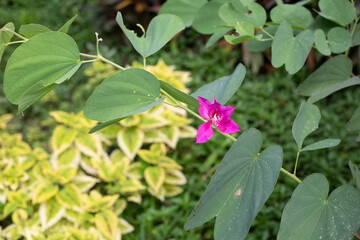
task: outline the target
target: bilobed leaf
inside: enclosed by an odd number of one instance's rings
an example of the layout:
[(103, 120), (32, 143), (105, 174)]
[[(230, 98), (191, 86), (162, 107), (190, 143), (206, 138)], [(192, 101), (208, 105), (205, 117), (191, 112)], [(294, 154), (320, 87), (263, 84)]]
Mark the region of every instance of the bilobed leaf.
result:
[(186, 27), (190, 27), (195, 17), (197, 12), (203, 5), (207, 3), (207, 0), (195, 0), (197, 1), (189, 0), (167, 0), (162, 6), (160, 10), (159, 14), (171, 14), (176, 15), (182, 19)]
[(58, 185), (57, 185), (46, 180), (44, 181), (42, 181), (38, 184), (37, 184), (32, 193), (33, 203), (39, 203), (47, 201), (49, 199), (58, 193), (59, 189)]
[(158, 191), (163, 184), (165, 179), (165, 171), (163, 168), (155, 166), (153, 167), (150, 166), (145, 169), (144, 174), (145, 179), (149, 186), (155, 190), (156, 191)]
[(71, 209), (77, 208), (81, 206), (82, 202), (82, 198), (81, 191), (73, 184), (68, 184), (63, 188), (62, 188), (56, 196), (56, 199), (61, 205)]
[(69, 36), (63, 33), (57, 32), (49, 32), (36, 35), (17, 48), (10, 57), (7, 64), (4, 75), (4, 90), (9, 101), (18, 105), (23, 95), (36, 84), (40, 82), (44, 87), (52, 84), (66, 76), (66, 78), (71, 77), (68, 72), (74, 73), (74, 68), (77, 67), (80, 62), (80, 57), (78, 48), (74, 40)]
[(40, 204), (39, 210), (39, 214), (41, 225), (42, 232), (59, 222), (61, 218), (65, 215), (66, 209), (62, 206), (53, 198), (52, 198), (48, 201)]
[(160, 91), (160, 86), (159, 82), (154, 75), (142, 69), (136, 68), (131, 68), (115, 74), (107, 78), (99, 85), (88, 99), (84, 109), (84, 115), (90, 119), (101, 121), (110, 121), (116, 119), (122, 118), (149, 110), (151, 108), (161, 103), (165, 98), (159, 99)]
[(317, 106), (304, 101), (301, 104), (299, 111), (295, 119), (292, 129), (292, 133), (295, 140), (298, 146), (298, 149), (301, 150), (304, 139), (312, 132), (316, 130), (318, 127), (321, 117), (319, 108)]
[(353, 164), (350, 160), (348, 163), (348, 164), (355, 182), (357, 189), (360, 190), (360, 172), (357, 166), (358, 165)]
[(119, 11), (117, 14), (116, 20), (122, 30), (128, 39), (139, 54), (146, 58), (157, 52), (159, 50), (170, 40), (177, 34), (185, 28), (183, 21), (178, 16), (170, 14), (163, 14), (159, 15), (152, 19), (146, 32), (140, 37), (137, 36), (135, 32), (127, 29), (123, 21), (122, 15)]
[(78, 16), (76, 15), (73, 17), (64, 24), (58, 31), (60, 32), (67, 33), (70, 26), (76, 18)]
[(120, 232), (117, 227), (118, 223), (118, 221), (117, 217), (114, 212), (110, 210), (106, 210), (100, 212), (96, 214), (94, 219), (97, 230), (104, 236), (110, 239), (116, 239), (117, 234), (118, 230), (120, 234)]
[(349, 31), (343, 28), (339, 27), (335, 27), (331, 29), (330, 30), (327, 35), (328, 37), (328, 43), (330, 48), (332, 52), (336, 54), (344, 52), (350, 48), (352, 43), (352, 39), (350, 34)]
[(30, 38), (38, 34), (53, 31), (45, 26), (39, 24), (35, 24), (31, 23), (32, 24), (21, 25), (19, 31), (19, 33), (26, 37), (26, 38)]
[(137, 153), (140, 149), (143, 143), (144, 137), (144, 132), (137, 128), (124, 128), (118, 133), (117, 138), (117, 142), (120, 148), (126, 155), (130, 160), (133, 160)]
[(282, 163), (283, 153), (281, 147), (277, 146), (272, 146), (259, 153), (262, 145), (262, 137), (260, 132), (255, 129), (249, 129), (240, 136), (225, 156), (211, 180), (200, 200), (188, 219), (184, 227), (187, 230), (194, 228), (203, 224), (216, 216), (215, 229), (214, 236), (215, 240), (224, 239), (229, 239), (236, 240), (245, 238), (250, 228), (252, 222), (273, 190), (279, 174)]
[(223, 4), (227, 1), (216, 0), (205, 3), (200, 9), (199, 9), (193, 21), (192, 26), (197, 32), (204, 34), (210, 34), (214, 33), (217, 29), (217, 25), (225, 25), (225, 23), (218, 15), (218, 11), (222, 4)]
[(9, 30), (15, 31), (15, 25), (11, 22), (10, 22), (6, 24), (0, 29), (0, 44), (2, 43), (4, 44), (9, 43), (14, 35), (12, 32), (8, 31), (7, 31), (3, 28), (11, 29)]
[(312, 240), (326, 239), (327, 240), (352, 239), (360, 224), (360, 192), (354, 188), (346, 185), (336, 188), (328, 197), (329, 189), (329, 184), (325, 176), (321, 174), (315, 173), (305, 178), (303, 182), (299, 184), (293, 193), (283, 212), (279, 232), (277, 238), (279, 240), (301, 240), (305, 239)]
[(296, 26), (306, 28), (314, 22), (313, 18), (310, 11), (306, 8), (300, 5), (288, 4), (280, 4), (273, 8), (270, 13), (270, 17), (273, 22), (278, 23), (286, 22), (293, 26)]
[(272, 45), (272, 65), (276, 68), (278, 68), (285, 64), (285, 69), (291, 74), (298, 72), (302, 68), (311, 49), (314, 41), (314, 36), (312, 30), (307, 30), (300, 32), (294, 39), (292, 29), (289, 23), (283, 22), (276, 31)]
[(203, 86), (190, 95), (197, 98), (199, 96), (208, 99), (211, 103), (215, 95), (217, 102), (223, 105), (230, 99), (240, 86), (246, 74), (246, 70), (244, 66), (240, 62), (232, 74), (228, 76), (220, 78), (210, 83)]
[(348, 123), (346, 124), (347, 130), (352, 131), (356, 131), (360, 130), (360, 107), (359, 107), (352, 116)]
[(164, 90), (170, 95), (177, 100), (187, 104), (192, 107), (197, 108), (198, 108), (199, 104), (197, 100), (193, 97), (179, 90), (168, 83), (165, 82), (160, 80), (160, 87)]
[(328, 44), (325, 33), (324, 32), (322, 29), (317, 29), (314, 33), (314, 40), (317, 50), (322, 54), (326, 56), (329, 56), (331, 53), (331, 51)]
[(349, 24), (355, 20), (356, 16), (355, 9), (351, 2), (348, 0), (320, 0), (319, 3), (319, 7), (321, 11), (319, 14), (320, 15), (325, 18), (329, 20), (333, 21), (341, 25), (345, 26)]
[(322, 140), (307, 146), (300, 150), (303, 152), (304, 151), (309, 151), (321, 149), (334, 147), (338, 145), (342, 141), (339, 139), (324, 139), (326, 140)]

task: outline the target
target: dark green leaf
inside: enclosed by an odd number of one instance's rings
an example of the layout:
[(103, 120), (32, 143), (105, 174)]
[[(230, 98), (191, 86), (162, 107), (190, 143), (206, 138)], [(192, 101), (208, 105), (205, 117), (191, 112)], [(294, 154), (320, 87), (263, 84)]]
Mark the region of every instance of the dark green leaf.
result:
[(281, 147), (277, 146), (272, 146), (259, 153), (262, 145), (262, 137), (260, 132), (255, 129), (249, 129), (241, 135), (223, 159), (201, 198), (189, 217), (184, 227), (187, 230), (194, 228), (203, 224), (216, 216), (215, 231), (214, 236), (216, 240), (222, 239), (227, 240), (239, 240), (245, 238), (255, 217), (273, 190), (279, 174), (282, 163), (283, 153)]
[(279, 232), (277, 238), (279, 240), (317, 240), (321, 239), (328, 240), (334, 240), (345, 239), (349, 240), (353, 239), (354, 234), (360, 225), (360, 192), (351, 186), (342, 186), (335, 189), (328, 197), (329, 189), (329, 183), (324, 175), (315, 173), (305, 178), (303, 182), (297, 186), (290, 200), (285, 207), (282, 216)]
[(142, 69), (136, 68), (131, 68), (115, 74), (104, 80), (95, 90), (89, 98), (85, 106), (84, 111), (85, 116), (91, 119), (99, 121), (108, 121), (129, 116), (146, 111), (162, 102), (165, 98), (159, 99), (160, 91), (160, 85), (158, 79), (150, 73)]
[(192, 107), (197, 108), (198, 108), (199, 104), (198, 100), (195, 98), (179, 90), (168, 83), (165, 82), (160, 80), (160, 87), (164, 90), (170, 95), (177, 100), (187, 104)]
[(223, 105), (230, 99), (240, 86), (246, 74), (246, 70), (244, 66), (240, 63), (231, 75), (223, 77), (203, 86), (190, 95), (197, 98), (199, 96), (200, 96), (209, 100), (212, 101), (215, 95), (217, 102)]
[(227, 1), (225, 0), (214, 0), (216, 1), (211, 1), (202, 6), (198, 11), (195, 17), (192, 25), (194, 29), (200, 33), (205, 34), (210, 34), (214, 33), (218, 29), (217, 26), (220, 25), (225, 25), (225, 22), (221, 20), (219, 16), (218, 15), (218, 11), (222, 4), (223, 4)]
[(73, 17), (64, 24), (58, 31), (60, 32), (67, 33), (70, 26), (76, 18), (78, 16), (76, 15)]
[(334, 147), (338, 145), (341, 141), (340, 139), (326, 139), (314, 143), (305, 147), (306, 148), (301, 149), (302, 153), (304, 151), (309, 151), (321, 149)]
[(349, 131), (356, 131), (360, 130), (360, 106), (355, 112), (349, 121), (346, 126)]
[(290, 24), (291, 25), (306, 28), (313, 23), (313, 18), (310, 11), (304, 7), (300, 5), (286, 4), (280, 4), (282, 5), (278, 5), (272, 9), (270, 13), (270, 17), (273, 22), (278, 23), (286, 22)]
[(38, 34), (53, 31), (45, 26), (38, 24), (32, 24), (32, 23), (30, 24), (22, 25), (19, 30), (19, 33), (26, 37), (26, 38), (30, 38)]
[(360, 190), (360, 172), (357, 166), (358, 165), (353, 164), (350, 160), (348, 163), (353, 177), (356, 185), (357, 189)]

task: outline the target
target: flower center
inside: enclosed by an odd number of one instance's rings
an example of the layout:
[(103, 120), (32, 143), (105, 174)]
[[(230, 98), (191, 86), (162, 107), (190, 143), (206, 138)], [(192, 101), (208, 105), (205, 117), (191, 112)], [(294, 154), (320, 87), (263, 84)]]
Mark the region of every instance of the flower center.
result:
[(215, 113), (212, 119), (212, 123), (217, 127), (219, 125), (220, 117), (220, 115), (219, 117), (217, 113)]

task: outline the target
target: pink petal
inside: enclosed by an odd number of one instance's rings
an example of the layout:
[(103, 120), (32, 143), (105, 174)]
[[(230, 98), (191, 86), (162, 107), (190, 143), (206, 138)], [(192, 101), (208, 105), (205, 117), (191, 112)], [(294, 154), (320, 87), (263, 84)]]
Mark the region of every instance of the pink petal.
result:
[(224, 133), (229, 134), (236, 132), (240, 132), (241, 131), (239, 127), (233, 120), (230, 120), (226, 122), (220, 122), (218, 126), (218, 128), (220, 131)]
[(232, 114), (235, 109), (235, 107), (231, 106), (223, 106), (220, 104), (216, 102), (213, 105), (220, 118), (219, 121), (224, 122), (226, 122), (230, 120)]
[(196, 143), (203, 143), (210, 139), (213, 135), (213, 130), (212, 128), (211, 121), (204, 123), (200, 125), (197, 134), (196, 139)]
[(213, 107), (211, 103), (206, 99), (199, 96), (198, 95), (199, 105), (199, 109), (198, 109), (200, 114), (204, 119), (208, 120), (210, 119), (210, 115), (213, 109)]

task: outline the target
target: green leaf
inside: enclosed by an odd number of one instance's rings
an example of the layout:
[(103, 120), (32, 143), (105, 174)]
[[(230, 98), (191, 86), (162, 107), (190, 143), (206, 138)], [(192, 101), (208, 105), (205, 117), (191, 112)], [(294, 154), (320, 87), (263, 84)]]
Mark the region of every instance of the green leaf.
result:
[(164, 181), (166, 184), (177, 185), (182, 185), (186, 184), (187, 181), (185, 175), (180, 171), (176, 169), (172, 168), (167, 168), (165, 169), (166, 173)]
[(119, 218), (118, 221), (118, 225), (120, 230), (122, 234), (127, 234), (134, 231), (136, 229), (124, 219), (123, 218)]
[(301, 104), (299, 111), (295, 119), (292, 129), (292, 134), (298, 146), (298, 149), (301, 150), (302, 146), (304, 140), (309, 134), (317, 129), (321, 118), (320, 111), (317, 106), (304, 101)]
[(145, 169), (144, 174), (145, 179), (149, 186), (157, 192), (162, 186), (164, 182), (165, 178), (165, 171), (163, 168), (155, 166), (153, 167), (150, 166)]
[(50, 199), (50, 200), (46, 202), (41, 204), (39, 208), (39, 214), (41, 225), (42, 232), (49, 228), (51, 227), (61, 220), (61, 218), (65, 215), (66, 209), (62, 206), (53, 198)]
[(330, 48), (332, 52), (336, 54), (344, 52), (350, 48), (352, 43), (352, 39), (350, 33), (346, 29), (339, 27), (335, 27), (330, 30), (327, 35), (328, 37), (328, 43)]
[(164, 98), (159, 99), (160, 91), (160, 84), (156, 77), (150, 73), (142, 69), (136, 68), (131, 68), (115, 74), (107, 78), (99, 85), (88, 99), (84, 109), (84, 114), (87, 118), (99, 121), (108, 121), (125, 117), (146, 111), (162, 102)]
[(104, 122), (97, 125), (90, 130), (89, 133), (90, 134), (94, 133), (103, 129), (104, 128), (105, 128), (113, 124), (117, 123), (125, 118), (119, 118), (117, 119), (116, 119), (109, 121)]
[(6, 47), (7, 46), (3, 43), (0, 43), (0, 61), (1, 63), (2, 56)]
[(360, 224), (360, 192), (351, 186), (342, 186), (335, 189), (328, 197), (329, 189), (329, 183), (324, 175), (315, 173), (305, 178), (303, 182), (297, 186), (290, 200), (285, 207), (282, 216), (279, 232), (277, 238), (279, 240), (317, 240), (321, 239), (332, 240), (347, 239), (351, 240)]
[(19, 33), (26, 37), (26, 38), (30, 38), (38, 34), (53, 31), (45, 26), (39, 24), (35, 24), (31, 23), (31, 24), (22, 25), (19, 30)]
[(229, 35), (225, 35), (225, 40), (230, 43), (233, 44), (238, 44), (252, 39), (256, 39), (258, 37), (254, 36), (254, 27), (251, 23), (245, 22), (238, 23), (240, 22), (238, 22), (235, 27), (235, 28), (237, 35), (233, 34)]
[(11, 32), (5, 30), (4, 28), (11, 29), (9, 30), (15, 31), (15, 27), (13, 23), (11, 22), (10, 22), (6, 24), (5, 23), (4, 27), (0, 29), (0, 44), (3, 43), (5, 44), (10, 42), (14, 34)]
[(249, 129), (241, 135), (225, 156), (211, 180), (200, 200), (183, 227), (187, 230), (194, 228), (203, 224), (216, 216), (215, 231), (214, 235), (216, 240), (221, 239), (244, 239), (249, 231), (251, 223), (273, 190), (279, 174), (282, 163), (283, 153), (281, 147), (277, 146), (272, 146), (259, 153), (262, 143), (262, 137), (260, 132), (255, 129)]
[(291, 25), (306, 28), (314, 22), (313, 18), (310, 11), (306, 8), (300, 5), (286, 4), (280, 4), (282, 5), (278, 5), (272, 9), (270, 13), (270, 17), (273, 22), (278, 23), (286, 22), (290, 24)]
[(218, 15), (218, 11), (222, 4), (226, 2), (225, 0), (221, 1), (222, 0), (216, 0), (208, 2), (199, 9), (193, 21), (192, 27), (198, 32), (204, 34), (211, 34), (217, 31), (218, 30), (217, 26), (220, 25), (225, 25), (225, 22), (221, 20), (221, 19)]
[(348, 163), (353, 177), (356, 185), (357, 189), (360, 190), (360, 172), (357, 166), (358, 165), (353, 164), (350, 160)]
[(200, 96), (209, 100), (212, 101), (215, 95), (217, 102), (223, 105), (230, 99), (240, 86), (246, 74), (246, 70), (244, 66), (240, 63), (231, 75), (223, 77), (203, 86), (190, 95), (197, 98), (199, 96)]
[(170, 95), (174, 98), (179, 101), (187, 104), (192, 107), (197, 108), (198, 108), (199, 104), (199, 102), (193, 97), (179, 90), (168, 83), (165, 82), (160, 80), (160, 87)]
[(80, 59), (79, 50), (74, 40), (69, 36), (63, 33), (57, 32), (48, 32), (46, 33), (38, 34), (24, 43), (15, 50), (9, 59), (4, 74), (4, 90), (9, 101), (15, 104), (19, 104), (22, 96), (36, 84), (40, 82), (44, 87), (52, 84), (65, 76), (69, 78), (69, 72), (73, 72), (74, 68), (79, 65)]
[(117, 14), (116, 20), (120, 27), (135, 49), (141, 55), (145, 58), (150, 56), (155, 53), (159, 50), (170, 40), (177, 34), (185, 28), (184, 24), (180, 18), (174, 15), (168, 14), (163, 14), (159, 15), (152, 19), (146, 32), (140, 37), (137, 36), (135, 32), (127, 29), (123, 21), (122, 15), (119, 11)]
[(338, 55), (328, 60), (306, 79), (303, 84), (299, 86), (298, 90), (301, 95), (308, 96), (318, 95), (324, 92), (328, 92), (340, 85), (345, 81), (348, 80), (351, 75), (352, 71), (352, 61), (347, 57), (343, 55)]
[(63, 206), (71, 209), (75, 209), (80, 207), (82, 203), (82, 199), (81, 192), (75, 185), (71, 184), (67, 184), (64, 188), (62, 188), (56, 196), (56, 200)]
[(117, 136), (117, 142), (120, 148), (126, 155), (130, 160), (134, 159), (137, 153), (140, 149), (143, 143), (144, 139), (144, 132), (137, 128), (132, 127), (134, 128), (125, 128), (120, 131)]
[(294, 74), (300, 70), (304, 64), (309, 53), (312, 47), (314, 40), (313, 32), (311, 30), (307, 30), (300, 32), (294, 39), (292, 28), (287, 22), (283, 22), (276, 31), (272, 45), (272, 65), (276, 68), (278, 68), (285, 64), (285, 68), (290, 74)]
[(234, 26), (238, 23), (245, 22), (252, 24), (256, 28), (262, 28), (266, 21), (266, 13), (263, 7), (259, 4), (250, 0), (239, 0), (235, 1), (229, 2), (221, 6), (218, 12), (220, 18), (228, 25)]
[(343, 26), (345, 26), (349, 24), (355, 20), (356, 16), (355, 9), (351, 2), (348, 0), (320, 0), (319, 3), (319, 7), (321, 11), (319, 14), (320, 15), (325, 18), (335, 22)]
[(63, 125), (58, 125), (54, 130), (52, 135), (50, 143), (53, 150), (61, 152), (72, 144), (76, 138), (78, 134), (76, 130), (68, 128)]
[(360, 107), (359, 107), (352, 116), (348, 123), (347, 123), (346, 127), (348, 131), (356, 131), (360, 130)]
[(331, 54), (331, 50), (330, 49), (327, 41), (326, 36), (323, 30), (319, 29), (317, 29), (314, 33), (314, 40), (317, 50), (322, 54), (326, 56), (328, 56)]
[(205, 48), (208, 48), (214, 44), (219, 40), (227, 33), (232, 29), (224, 28), (218, 28), (218, 29), (214, 31), (214, 32), (210, 37), (207, 42), (205, 46)]
[[(272, 40), (263, 41), (259, 41), (256, 39), (251, 39), (253, 40), (249, 40), (247, 44), (245, 45), (246, 49), (252, 52), (262, 52), (271, 47), (272, 44)], [(270, 26), (263, 29), (272, 35), (274, 35), (278, 27), (279, 26)], [(261, 31), (257, 34), (262, 35), (263, 35), (263, 38), (267, 39), (270, 37), (264, 33), (266, 32)]]
[(76, 15), (73, 17), (64, 24), (58, 31), (60, 32), (67, 33), (70, 26), (76, 18), (78, 16)]
[(314, 143), (305, 147), (306, 148), (301, 149), (302, 153), (304, 151), (309, 151), (321, 149), (334, 147), (338, 145), (342, 141), (339, 139), (326, 139)]
[(58, 185), (52, 183), (46, 180), (36, 185), (32, 193), (33, 203), (39, 203), (44, 202), (56, 195), (58, 193), (59, 189)]
[(116, 235), (121, 234), (117, 227), (118, 223), (118, 220), (116, 214), (110, 210), (106, 210), (100, 212), (96, 214), (94, 220), (96, 228), (104, 237), (111, 239), (118, 239)]
[(189, 0), (167, 0), (162, 6), (160, 10), (159, 14), (171, 14), (176, 15), (182, 19), (186, 27), (190, 27), (198, 11), (203, 5), (207, 3), (207, 0), (195, 0), (197, 1)]

